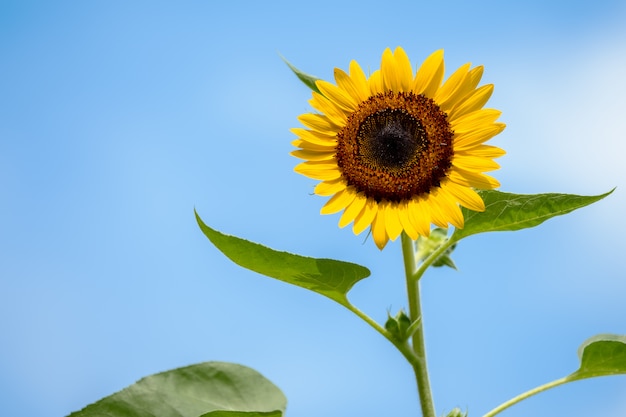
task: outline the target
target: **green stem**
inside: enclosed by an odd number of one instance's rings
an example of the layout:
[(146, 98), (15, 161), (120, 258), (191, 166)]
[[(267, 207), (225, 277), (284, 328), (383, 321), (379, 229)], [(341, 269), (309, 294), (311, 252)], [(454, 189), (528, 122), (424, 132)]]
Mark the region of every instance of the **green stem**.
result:
[(530, 397), (539, 393), (555, 387), (572, 381), (569, 377), (563, 377), (530, 390), (519, 395), (503, 403), (497, 407), (485, 414), (483, 417), (492, 417), (498, 414), (508, 408)]
[(427, 367), (420, 297), (419, 279), (427, 267), (422, 269), (417, 270), (414, 243), (405, 233), (402, 233), (402, 247), (406, 278), (409, 307), (409, 316), (412, 323), (419, 319), (420, 323), (412, 337), (412, 348), (417, 360), (412, 362), (417, 384), (418, 393), (423, 417), (435, 417), (435, 413)]
[(342, 305), (359, 317), (368, 324), (375, 330), (391, 342), (403, 355), (412, 365), (419, 361), (409, 344), (405, 342), (403, 344), (394, 338), (392, 334), (370, 317), (355, 306), (348, 302)]

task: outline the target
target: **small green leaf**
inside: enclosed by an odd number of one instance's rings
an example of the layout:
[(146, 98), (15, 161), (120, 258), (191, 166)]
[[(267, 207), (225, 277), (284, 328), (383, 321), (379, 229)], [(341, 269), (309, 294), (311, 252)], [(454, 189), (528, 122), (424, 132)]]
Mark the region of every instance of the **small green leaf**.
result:
[(607, 193), (595, 196), (581, 196), (577, 195), (552, 193), (528, 195), (507, 193), (494, 190), (478, 191), (485, 203), (486, 208), (485, 212), (477, 212), (462, 208), (465, 224), (463, 229), (456, 229), (451, 238), (454, 241), (479, 233), (498, 231), (514, 231), (536, 226), (553, 217), (565, 214), (599, 201), (613, 192), (613, 189)]
[(83, 409), (69, 415), (73, 417), (195, 417), (201, 416), (220, 417), (237, 417), (241, 416), (252, 417), (282, 417), (286, 407), (286, 399), (280, 389), (256, 371), (242, 365), (220, 362), (205, 362), (156, 374), (142, 379), (136, 383)]
[(579, 355), (581, 362), (580, 368), (568, 377), (574, 379), (581, 379), (599, 376), (626, 374), (626, 336), (622, 335), (604, 334), (600, 334), (592, 337), (585, 341), (579, 349)]
[(280, 56), (283, 60), (300, 80), (308, 87), (312, 90), (320, 94), (322, 94), (317, 87), (316, 82), (319, 78), (303, 72), (294, 66), (288, 61), (284, 57)]
[(347, 294), (355, 283), (370, 275), (370, 271), (365, 267), (351, 263), (329, 259), (317, 259), (274, 250), (259, 244), (219, 232), (207, 226), (196, 212), (196, 219), (205, 236), (223, 253), (233, 262), (249, 270), (295, 285), (311, 290), (332, 299), (345, 306), (349, 305)]

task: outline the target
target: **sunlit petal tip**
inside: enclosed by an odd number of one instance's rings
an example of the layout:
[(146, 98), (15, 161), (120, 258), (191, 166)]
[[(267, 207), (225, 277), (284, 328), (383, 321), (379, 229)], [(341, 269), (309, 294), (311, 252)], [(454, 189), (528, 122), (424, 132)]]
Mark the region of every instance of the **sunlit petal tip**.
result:
[(336, 213), (346, 208), (355, 198), (356, 194), (349, 189), (345, 189), (335, 194), (320, 210), (320, 213), (324, 215)]
[(480, 65), (470, 70), (470, 72), (471, 84), (474, 86), (471, 88), (476, 88), (476, 87), (480, 81), (484, 72), (484, 65)]
[(455, 105), (449, 114), (449, 119), (452, 124), (459, 117), (480, 109), (485, 105), (491, 96), (494, 88), (493, 84), (488, 84), (470, 92)]
[(316, 185), (314, 189), (314, 193), (321, 196), (330, 196), (342, 191), (347, 187), (344, 180), (340, 178), (335, 180), (325, 181), (321, 182)]
[(310, 178), (324, 181), (333, 180), (341, 178), (341, 172), (337, 169), (336, 164), (331, 163), (327, 163), (311, 162), (307, 161), (300, 164), (295, 167), (294, 171), (300, 174)]
[(347, 206), (342, 215), (339, 221), (339, 227), (343, 228), (356, 219), (356, 218), (363, 209), (366, 203), (367, 199), (363, 194), (357, 194), (354, 200)]
[(413, 71), (410, 60), (403, 48), (397, 47), (395, 50), (394, 55), (396, 62), (396, 68), (398, 76), (399, 86), (400, 91), (407, 92), (411, 91), (413, 76)]
[(478, 193), (471, 188), (467, 187), (463, 187), (451, 181), (448, 181), (442, 185), (453, 197), (457, 201), (463, 206), (471, 210), (479, 212), (483, 212), (485, 209), (484, 201), (483, 200)]
[(440, 87), (444, 76), (444, 62), (443, 57), (445, 52), (441, 49), (436, 51), (426, 58), (422, 64), (418, 69), (412, 85), (412, 90), (417, 94), (423, 94), (427, 97), (432, 98)]
[(385, 214), (384, 210), (379, 209), (373, 222), (371, 226), (372, 232), (372, 236), (377, 247), (381, 250), (385, 247), (390, 237), (387, 234), (385, 222)]
[(358, 235), (363, 232), (366, 228), (370, 226), (374, 220), (378, 211), (378, 205), (375, 200), (368, 198), (365, 203), (362, 210), (356, 217), (354, 221), (353, 228), (353, 234)]
[(399, 75), (397, 69), (395, 57), (389, 48), (384, 51), (382, 58), (381, 67), (381, 72), (383, 84), (384, 91), (400, 91)]
[(471, 90), (471, 85), (468, 81), (470, 80), (469, 73), (470, 63), (466, 63), (466, 64), (457, 69), (444, 83), (437, 91), (433, 98), (444, 110), (447, 110), (453, 106), (457, 100)]
[(438, 218), (432, 220), (436, 225), (443, 228), (447, 228), (451, 225), (460, 229), (464, 227), (464, 218), (462, 212), (458, 203), (453, 196), (448, 193), (446, 189), (440, 188), (438, 191), (438, 195), (436, 199), (432, 204), (436, 207)]
[(318, 81), (317, 85), (321, 93), (333, 104), (340, 109), (345, 111), (350, 112), (354, 111), (358, 105), (357, 100), (346, 91), (331, 83), (323, 81)]

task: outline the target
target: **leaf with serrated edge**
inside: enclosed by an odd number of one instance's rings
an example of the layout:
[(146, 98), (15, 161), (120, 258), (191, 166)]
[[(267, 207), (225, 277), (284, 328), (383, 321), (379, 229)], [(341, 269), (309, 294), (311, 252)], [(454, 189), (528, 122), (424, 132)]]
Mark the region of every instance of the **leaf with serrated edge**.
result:
[(296, 76), (308, 87), (312, 90), (320, 94), (322, 93), (319, 90), (316, 85), (316, 81), (321, 79), (301, 71), (293, 65), (283, 57), (281, 56), (283, 60), (289, 67)]
[(104, 398), (86, 407), (80, 411), (72, 413), (69, 417), (195, 417), (203, 415), (214, 416), (225, 416), (230, 414), (219, 414), (218, 411), (229, 411), (233, 417), (240, 415), (282, 417), (286, 407), (286, 398), (279, 388), (253, 369), (237, 364), (221, 362), (205, 362), (152, 375), (144, 378), (132, 385), (110, 396)]
[(597, 196), (583, 196), (568, 194), (550, 193), (529, 195), (508, 193), (492, 190), (478, 191), (485, 204), (486, 210), (482, 212), (476, 212), (462, 207), (465, 222), (464, 229), (456, 229), (451, 237), (451, 241), (458, 241), (466, 237), (479, 233), (499, 231), (514, 231), (536, 226), (553, 217), (568, 213), (596, 202), (611, 194), (613, 190)]
[(317, 259), (274, 250), (259, 244), (219, 232), (207, 226), (196, 212), (196, 219), (203, 233), (217, 248), (233, 262), (247, 269), (321, 294), (345, 306), (349, 305), (347, 294), (354, 284), (370, 275), (370, 271), (365, 267), (351, 263), (329, 259)]

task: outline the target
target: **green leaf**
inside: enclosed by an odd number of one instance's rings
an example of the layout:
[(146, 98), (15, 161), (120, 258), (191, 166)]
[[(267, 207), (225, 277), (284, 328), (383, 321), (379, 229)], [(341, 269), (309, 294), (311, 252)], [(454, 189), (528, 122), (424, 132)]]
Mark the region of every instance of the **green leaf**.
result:
[(282, 417), (284, 413), (280, 411), (266, 412), (249, 412), (227, 411), (217, 411), (204, 414), (199, 417)]
[(319, 90), (316, 85), (316, 81), (321, 79), (301, 71), (293, 65), (283, 57), (281, 56), (283, 60), (300, 80), (308, 87), (312, 90), (320, 94), (322, 93)]
[(493, 417), (510, 407), (520, 402), (540, 393), (561, 385), (588, 378), (626, 374), (626, 335), (600, 334), (587, 339), (580, 347), (578, 351), (581, 364), (578, 370), (567, 376), (542, 385), (527, 391), (505, 402), (488, 412), (482, 417)]
[(626, 336), (622, 335), (604, 334), (600, 334), (592, 337), (585, 341), (579, 349), (579, 355), (581, 362), (580, 368), (568, 377), (575, 380), (593, 377), (626, 374)]
[(597, 196), (583, 196), (568, 194), (549, 193), (528, 195), (507, 193), (493, 190), (478, 191), (485, 203), (486, 208), (485, 212), (476, 212), (462, 207), (465, 222), (464, 229), (456, 229), (451, 237), (451, 241), (458, 241), (463, 238), (479, 233), (498, 231), (514, 231), (536, 226), (553, 217), (568, 213), (596, 202), (611, 194), (613, 190)]
[(253, 271), (318, 293), (332, 299), (345, 306), (349, 305), (347, 294), (355, 283), (370, 275), (370, 271), (365, 267), (351, 263), (329, 259), (317, 259), (274, 250), (259, 244), (236, 237), (224, 234), (208, 227), (196, 212), (196, 219), (205, 236), (225, 255), (236, 264)]
[(70, 414), (71, 417), (191, 417), (205, 416), (218, 417), (233, 417), (237, 416), (256, 417), (266, 416), (281, 417), (286, 409), (286, 399), (280, 389), (253, 369), (240, 365), (221, 362), (207, 362), (172, 370), (146, 377), (119, 392), (98, 401), (77, 412)]

